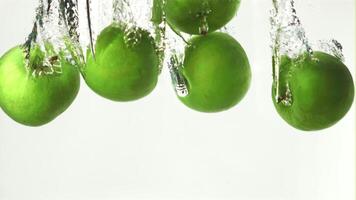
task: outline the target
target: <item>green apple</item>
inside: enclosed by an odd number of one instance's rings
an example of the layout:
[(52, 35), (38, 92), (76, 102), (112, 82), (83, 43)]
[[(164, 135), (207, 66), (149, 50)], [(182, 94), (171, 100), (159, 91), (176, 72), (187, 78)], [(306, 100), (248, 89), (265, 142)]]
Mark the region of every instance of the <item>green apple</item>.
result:
[[(306, 131), (312, 131), (321, 130), (332, 126), (344, 117), (352, 105), (354, 97), (354, 85), (352, 77), (347, 67), (337, 58), (331, 55), (321, 52), (314, 52), (313, 56), (307, 55), (303, 55), (296, 59), (291, 59), (285, 56), (281, 58), (279, 85), (274, 81), (272, 94), (274, 104), (278, 112), (283, 119), (292, 126), (298, 129)], [(278, 89), (279, 98), (276, 98), (278, 88)]]
[(240, 0), (166, 0), (166, 3), (164, 7), (164, 10), (166, 14), (168, 23), (175, 29), (189, 34), (205, 34), (209, 32), (212, 32), (223, 27), (235, 16), (240, 4)]
[(0, 60), (0, 106), (11, 118), (20, 123), (29, 126), (40, 126), (50, 122), (66, 110), (74, 100), (79, 90), (80, 80), (80, 76), (76, 67), (72, 65), (64, 59), (59, 56), (54, 56), (48, 61), (52, 64), (55, 64), (57, 69), (44, 65), (45, 53), (37, 46), (33, 47), (30, 53), (29, 61), (26, 63), (26, 54), (23, 47), (18, 46), (8, 51)]
[(247, 55), (239, 43), (232, 37), (227, 34), (215, 32), (204, 36), (198, 36), (194, 37), (189, 41), (190, 45), (186, 47), (183, 66), (180, 70), (186, 81), (189, 93), (186, 97), (179, 97), (182, 102), (189, 107), (195, 110), (203, 112), (218, 112), (226, 110), (236, 105), (243, 99), (249, 88), (251, 76), (251, 71)]
[(95, 59), (90, 52), (87, 57), (87, 65), (83, 71), (84, 78), (89, 87), (98, 94), (108, 99), (116, 101), (130, 101), (139, 99), (151, 93), (157, 84), (159, 72), (159, 60), (154, 41), (147, 31), (137, 28), (129, 32), (123, 27), (113, 24), (103, 30), (98, 37), (95, 47)]

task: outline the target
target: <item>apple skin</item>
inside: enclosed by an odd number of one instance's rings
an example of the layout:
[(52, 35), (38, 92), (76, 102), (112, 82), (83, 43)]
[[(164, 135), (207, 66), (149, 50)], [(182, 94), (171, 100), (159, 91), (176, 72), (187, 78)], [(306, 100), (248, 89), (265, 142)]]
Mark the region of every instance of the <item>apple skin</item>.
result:
[(124, 102), (137, 100), (146, 96), (152, 92), (157, 84), (159, 72), (159, 59), (154, 42), (147, 31), (140, 29), (136, 30), (141, 37), (140, 38), (135, 45), (130, 45), (125, 42), (125, 30), (118, 25), (113, 24), (103, 30), (98, 37), (95, 48), (95, 60), (90, 52), (87, 55), (87, 64), (83, 71), (84, 78), (89, 87), (98, 94), (103, 97), (111, 100)]
[(285, 105), (276, 98), (277, 87), (275, 82), (272, 89), (272, 94), (274, 105), (281, 117), (289, 124), (297, 129), (305, 131), (315, 131), (325, 129), (331, 127), (344, 117), (352, 106), (354, 98), (354, 85), (352, 77), (347, 67), (337, 58), (331, 55), (316, 51), (312, 56), (304, 55), (294, 60), (287, 57), (282, 58), (280, 74), (280, 94), (286, 92), (285, 85), (288, 83), (292, 101), (291, 105)]
[[(34, 76), (26, 69), (25, 62), (25, 57), (24, 48), (17, 46), (8, 51), (0, 60), (0, 106), (8, 116), (17, 122), (29, 126), (41, 126), (50, 122), (65, 111), (72, 104), (78, 93), (80, 85), (80, 74), (76, 67), (72, 65), (63, 59), (60, 59), (61, 73), (45, 74)], [(35, 47), (31, 53), (31, 58), (34, 62), (34, 67), (39, 67), (39, 63), (43, 62), (43, 53), (40, 49)]]
[(185, 58), (183, 66), (180, 70), (186, 80), (189, 92), (187, 96), (179, 98), (185, 105), (197, 111), (211, 113), (224, 111), (233, 107), (241, 101), (249, 89), (251, 77), (251, 71), (247, 55), (239, 43), (232, 37), (227, 34), (215, 32), (204, 36), (198, 36), (194, 37), (189, 41), (190, 45), (185, 49)]
[(196, 35), (201, 34), (200, 27), (204, 24), (201, 15), (205, 13), (207, 25), (208, 25), (208, 33), (213, 32), (221, 28), (227, 24), (236, 14), (240, 4), (240, 0), (167, 0), (165, 5), (164, 10), (166, 14), (168, 23), (175, 29), (189, 34)]

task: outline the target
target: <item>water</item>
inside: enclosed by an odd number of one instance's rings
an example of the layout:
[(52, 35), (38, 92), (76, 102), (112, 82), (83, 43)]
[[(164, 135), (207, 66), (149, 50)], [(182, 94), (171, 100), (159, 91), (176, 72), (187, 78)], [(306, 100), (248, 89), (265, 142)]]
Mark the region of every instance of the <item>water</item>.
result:
[[(125, 28), (125, 41), (130, 45), (134, 45), (139, 41), (140, 37), (138, 29), (143, 29), (148, 31), (155, 40), (157, 54), (159, 55), (160, 65), (160, 72), (165, 67), (169, 70), (173, 86), (178, 96), (183, 97), (187, 96), (189, 93), (187, 83), (181, 71), (183, 67), (184, 55), (184, 51), (191, 36), (177, 31), (168, 26), (163, 8), (166, 0), (159, 1), (155, 0), (90, 0), (90, 23), (89, 40), (84, 41), (90, 48), (93, 54), (95, 55), (95, 51), (94, 47), (96, 42), (97, 37), (103, 29), (111, 24), (116, 24)], [(207, 17), (211, 11), (208, 5), (203, 4), (203, 11), (196, 16), (201, 20), (200, 34), (205, 34), (210, 30), (207, 21)], [(89, 28), (89, 25), (83, 24), (81, 30), (85, 30)], [(88, 35), (85, 31), (82, 35)], [(84, 15), (85, 18), (89, 17)]]
[(153, 23), (155, 38), (157, 50), (157, 54), (159, 55), (160, 66), (159, 67), (160, 73), (161, 73), (164, 66), (165, 56), (165, 51), (167, 46), (166, 43), (167, 38), (166, 37), (167, 26), (166, 17), (163, 11), (163, 7), (165, 6), (166, 2), (166, 0), (153, 0), (151, 18), (151, 20)]
[(78, 0), (79, 5), (87, 5), (84, 7), (80, 6), (80, 22), (80, 31), (82, 36), (81, 41), (83, 48), (87, 49), (89, 46), (92, 50), (92, 53), (95, 54), (94, 49), (97, 37), (103, 29), (110, 25), (114, 24), (124, 28), (125, 34), (125, 40), (128, 44), (133, 45), (139, 41), (140, 35), (138, 30), (141, 29), (148, 31), (154, 38), (154, 27), (152, 22), (151, 24), (151, 10), (152, 0)]
[(173, 53), (170, 58), (169, 64), (168, 64), (171, 77), (173, 86), (177, 95), (180, 97), (184, 97), (188, 95), (189, 93), (185, 78), (180, 71), (180, 67), (184, 66), (183, 65), (182, 60), (184, 60), (184, 58), (178, 56), (182, 56), (182, 54)]
[[(60, 72), (61, 68), (59, 62), (60, 56), (64, 55), (65, 59), (82, 69), (85, 65), (86, 56), (91, 53), (95, 60), (95, 46), (97, 38), (101, 31), (108, 26), (113, 24), (124, 28), (125, 34), (125, 42), (129, 45), (135, 45), (139, 41), (141, 36), (139, 30), (144, 30), (150, 33), (155, 42), (156, 50), (159, 57), (161, 72), (165, 67), (169, 70), (172, 80), (173, 86), (178, 96), (184, 97), (189, 94), (188, 87), (185, 79), (181, 72), (183, 67), (184, 55), (184, 51), (191, 36), (172, 29), (167, 25), (165, 13), (162, 8), (167, 0), (157, 1), (159, 0), (58, 0), (40, 0), (39, 5), (36, 11), (36, 18), (33, 30), (29, 36), (25, 44), (28, 64), (30, 63), (29, 53), (32, 48), (38, 46), (46, 53), (44, 60), (41, 64), (40, 70), (33, 72), (36, 74)], [(200, 34), (205, 34), (210, 30), (207, 21), (207, 17), (211, 11), (206, 4), (206, 9), (196, 16), (201, 20)], [(27, 65), (29, 70), (34, 67)], [(227, 33), (227, 27), (222, 29)]]
[(342, 52), (342, 45), (334, 39), (330, 40), (321, 40), (314, 44), (310, 43), (306, 35), (305, 30), (297, 13), (294, 0), (272, 0), (273, 7), (271, 11), (271, 16), (270, 20), (271, 26), (271, 32), (273, 60), (273, 78), (276, 94), (275, 98), (276, 102), (281, 103), (286, 106), (291, 106), (293, 103), (293, 91), (290, 90), (289, 83), (280, 78), (280, 71), (284, 70), (281, 69), (282, 57), (286, 56), (292, 59), (292, 60), (302, 56), (303, 54), (313, 58), (313, 51), (322, 51), (333, 55), (342, 61), (345, 59)]
[[(162, 66), (165, 62), (167, 64), (170, 74), (173, 86), (177, 95), (180, 97), (186, 97), (189, 93), (189, 92), (186, 80), (184, 76), (181, 72), (181, 69), (185, 66), (183, 65), (184, 59), (184, 52), (186, 45), (189, 45), (187, 41), (188, 41), (190, 36), (179, 32), (173, 29), (167, 25), (166, 15), (162, 9), (160, 10), (161, 20), (159, 24), (155, 24), (156, 35), (160, 38), (159, 46), (160, 44), (160, 57), (162, 61)], [(166, 2), (167, 1), (163, 1), (163, 5), (160, 6), (163, 7)]]
[[(77, 65), (81, 69), (85, 63), (87, 53), (83, 53), (89, 50), (95, 56), (95, 45), (97, 37), (104, 28), (112, 24), (122, 25), (125, 29), (125, 40), (128, 45), (136, 45), (141, 36), (139, 29), (143, 29), (149, 32), (156, 42), (157, 50), (161, 62), (160, 67), (163, 67), (165, 47), (165, 24), (156, 26), (151, 21), (153, 0), (39, 0), (39, 4), (36, 10), (36, 17), (32, 32), (29, 35), (24, 45), (26, 56), (26, 67), (31, 73), (34, 71), (34, 75), (39, 75), (43, 73), (52, 73), (56, 72), (60, 73), (59, 59), (62, 56), (73, 64)], [(42, 63), (35, 63), (40, 66), (37, 70), (33, 70), (36, 66), (30, 64), (30, 50), (38, 46), (43, 51), (45, 55)]]
[[(165, 51), (165, 59), (164, 63), (167, 63), (171, 78), (173, 86), (177, 95), (180, 97), (186, 97), (190, 93), (186, 78), (184, 76), (181, 72), (184, 67), (185, 48), (190, 46), (189, 41), (193, 36), (178, 31), (167, 25), (164, 20), (163, 24), (164, 24), (166, 28), (165, 37), (166, 35), (165, 42), (164, 40), (166, 50)], [(209, 30), (209, 26), (207, 20), (207, 18), (212, 11), (211, 10), (206, 2), (203, 2), (202, 7), (202, 11), (196, 16), (200, 23), (199, 32), (202, 36), (208, 34)], [(224, 26), (219, 30), (228, 34), (232, 31), (232, 30)], [(163, 19), (165, 19), (165, 14), (163, 11)]]
[[(28, 61), (30, 49), (38, 45), (45, 53), (44, 60), (36, 70), (30, 71), (35, 75), (60, 73), (61, 68), (58, 60), (63, 57), (72, 63), (80, 67), (84, 66), (86, 53), (90, 52), (95, 56), (95, 45), (97, 37), (104, 28), (112, 24), (118, 25), (125, 28), (125, 40), (128, 45), (135, 45), (140, 39), (140, 29), (148, 31), (155, 41), (157, 54), (160, 60), (160, 71), (165, 67), (169, 70), (175, 90), (178, 96), (184, 97), (190, 93), (187, 82), (181, 73), (184, 59), (184, 51), (189, 42), (191, 36), (172, 29), (167, 25), (165, 14), (162, 9), (158, 9), (158, 14), (152, 12), (152, 7), (163, 7), (167, 1), (147, 0), (39, 0), (34, 27), (25, 44)], [(312, 57), (314, 51), (322, 51), (333, 55), (343, 61), (342, 45), (334, 39), (330, 40), (321, 40), (314, 44), (309, 41), (296, 10), (294, 0), (272, 0), (273, 6), (270, 17), (273, 58), (273, 76), (276, 88), (276, 101), (288, 106), (293, 104), (293, 93), (289, 87), (289, 83), (280, 81), (281, 56), (287, 56), (293, 59), (306, 54)], [(210, 12), (207, 5), (197, 16), (201, 21), (200, 33), (205, 34), (210, 30), (206, 20)], [(223, 27), (220, 31), (230, 33), (230, 29)], [(28, 69), (34, 68), (27, 62)]]
[[(184, 76), (181, 72), (184, 67), (185, 48), (191, 45), (189, 42), (192, 37), (195, 37), (188, 34), (179, 31), (174, 29), (166, 24), (165, 23), (166, 28), (165, 37), (166, 35), (165, 44), (166, 49), (165, 52), (165, 59), (164, 63), (166, 63), (168, 67), (171, 77), (173, 86), (177, 95), (180, 97), (186, 97), (190, 93), (187, 81)], [(200, 21), (200, 25), (199, 30), (200, 35), (207, 35), (210, 29), (207, 19), (209, 15), (212, 11), (207, 3), (203, 2), (201, 6), (201, 12), (197, 14), (196, 18)], [(218, 31), (230, 34), (234, 31), (230, 28), (224, 26)], [(164, 15), (166, 13), (161, 13)]]
[(334, 56), (343, 62), (345, 61), (345, 58), (343, 54), (343, 48), (342, 44), (337, 41), (338, 40), (332, 39), (328, 39), (330, 40), (319, 40), (316, 45), (316, 48), (319, 50)]
[[(177, 32), (175, 32), (167, 26), (165, 14), (162, 12), (162, 8), (166, 2), (165, 1), (147, 0), (90, 0), (89, 12), (90, 16), (90, 25), (82, 21), (80, 23), (82, 33), (81, 43), (87, 44), (82, 47), (91, 49), (93, 55), (95, 55), (95, 48), (96, 39), (102, 30), (106, 27), (112, 24), (115, 24), (125, 28), (125, 40), (128, 45), (135, 45), (140, 39), (139, 29), (143, 29), (149, 32), (152, 37), (154, 38), (156, 46), (156, 51), (160, 61), (160, 72), (165, 66), (169, 69), (173, 84), (176, 91), (179, 96), (185, 96), (189, 93), (184, 78), (179, 69), (182, 65), (184, 58), (184, 50), (186, 43), (185, 41), (187, 37)], [(79, 18), (84, 18), (89, 19), (85, 9), (83, 9), (79, 12), (83, 15)], [(152, 6), (156, 6), (155, 12), (154, 14), (153, 12)], [(88, 0), (79, 0), (79, 2), (83, 2)]]
[[(78, 25), (77, 4), (76, 0), (62, 0), (58, 1), (48, 0), (40, 0), (36, 12), (36, 16), (32, 31), (29, 35), (24, 45), (26, 57), (26, 61), (25, 65), (28, 72), (35, 76), (39, 76), (43, 74), (48, 74), (61, 73), (60, 58), (66, 59), (73, 64), (78, 64), (81, 62), (80, 55), (80, 48), (75, 47), (79, 45), (75, 44), (79, 42), (79, 36), (77, 30)], [(38, 57), (33, 56), (32, 51), (37, 52)]]

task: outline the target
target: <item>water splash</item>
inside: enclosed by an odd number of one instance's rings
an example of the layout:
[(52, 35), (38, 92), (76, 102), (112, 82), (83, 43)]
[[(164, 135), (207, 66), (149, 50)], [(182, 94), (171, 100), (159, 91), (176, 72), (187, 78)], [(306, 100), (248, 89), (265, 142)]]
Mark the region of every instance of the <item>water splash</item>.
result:
[(76, 65), (80, 70), (84, 66), (85, 60), (83, 50), (81, 47), (80, 41), (79, 24), (79, 7), (78, 0), (60, 0), (60, 8), (59, 8), (61, 12), (62, 13), (60, 17), (63, 17), (63, 20), (65, 24), (66, 30), (63, 41), (66, 47), (63, 51), (64, 51), (67, 56), (67, 60), (73, 65)]
[(304, 53), (308, 53), (312, 54), (313, 51), (306, 36), (305, 31), (298, 16), (295, 8), (295, 4), (294, 0), (273, 0), (273, 8), (271, 11), (271, 16), (270, 20), (271, 26), (272, 48), (277, 51), (281, 55), (286, 55), (291, 58), (295, 58)]
[(184, 68), (184, 64), (183, 64), (185, 56), (184, 52), (187, 45), (189, 45), (186, 41), (186, 40), (183, 35), (176, 35), (175, 31), (169, 28), (167, 31), (168, 38), (167, 41), (166, 58), (165, 63), (167, 63), (168, 67), (171, 77), (172, 83), (176, 93), (179, 97), (185, 97), (190, 94), (189, 93), (189, 92), (186, 80), (183, 74), (182, 73), (182, 69)]
[(157, 54), (159, 57), (159, 64), (160, 62), (159, 69), (159, 70), (161, 74), (164, 65), (165, 55), (165, 51), (167, 46), (166, 43), (167, 38), (166, 37), (167, 24), (167, 20), (163, 10), (166, 4), (166, 0), (153, 0), (152, 9), (152, 13), (151, 20), (153, 24), (154, 28), (154, 32), (156, 45), (156, 50)]
[[(113, 21), (119, 23), (119, 24), (123, 23), (127, 26), (131, 27), (136, 26), (134, 18), (133, 12), (131, 9), (131, 5), (129, 1), (125, 0), (113, 0)], [(129, 25), (126, 25), (127, 24)]]
[[(326, 40), (321, 40), (315, 45), (311, 45), (309, 42), (304, 29), (298, 16), (295, 8), (295, 4), (294, 0), (272, 0), (273, 4), (273, 8), (271, 11), (271, 16), (270, 20), (271, 26), (272, 50), (273, 54), (273, 76), (275, 95), (275, 100), (277, 103), (281, 103), (286, 106), (291, 106), (293, 103), (293, 95), (290, 89), (287, 75), (290, 76), (286, 71), (292, 70), (285, 67), (292, 67), (297, 60), (304, 55), (314, 59), (313, 55), (313, 51), (316, 50), (325, 52), (334, 56), (343, 62), (344, 61), (343, 48), (341, 44), (336, 39)], [(284, 63), (289, 62), (291, 63)]]
[(184, 59), (184, 51), (187, 41), (188, 35), (182, 34), (172, 29), (167, 26), (166, 17), (163, 11), (166, 0), (77, 0), (79, 7), (79, 25), (78, 34), (80, 35), (79, 39), (82, 49), (88, 49), (91, 53), (95, 55), (95, 48), (96, 40), (100, 32), (109, 25), (116, 25), (125, 28), (125, 40), (128, 44), (133, 45), (139, 40), (141, 31), (145, 30), (154, 38), (156, 50), (160, 63), (160, 72), (166, 65), (171, 73), (173, 83), (178, 95), (185, 95), (189, 93), (183, 77), (179, 70)]
[(113, 22), (123, 28), (125, 33), (124, 40), (126, 44), (126, 45), (134, 47), (140, 40), (142, 36), (140, 30), (136, 24), (136, 21), (135, 21), (133, 12), (131, 8), (132, 7), (130, 1), (126, 0), (113, 0)]
[(187, 44), (187, 40), (185, 35), (175, 30), (168, 26), (166, 19), (166, 14), (164, 8), (167, 0), (153, 0), (153, 7), (152, 20), (154, 24), (156, 38), (156, 42), (158, 47), (158, 55), (160, 56), (161, 64), (162, 69), (164, 64), (167, 64), (170, 74), (173, 86), (177, 95), (180, 97), (186, 97), (189, 93), (185, 78), (180, 70), (185, 66), (183, 66), (184, 56), (184, 49)]
[[(155, 33), (153, 24), (151, 20), (152, 11), (151, 10), (152, 0), (77, 0), (80, 2), (86, 1), (87, 7), (85, 10), (81, 10), (81, 12), (86, 12), (87, 24), (81, 22), (81, 31), (84, 33), (81, 42), (88, 45), (83, 48), (90, 48), (93, 55), (95, 56), (95, 49), (96, 39), (103, 29), (111, 25), (117, 26), (123, 29), (125, 33), (125, 41), (128, 46), (135, 46), (141, 39), (143, 32), (149, 32), (150, 36), (155, 37)], [(89, 29), (89, 34), (84, 31)]]
[(79, 44), (79, 36), (80, 36), (78, 31), (79, 25), (79, 21), (78, 4), (78, 0), (61, 0), (60, 3), (60, 10), (66, 24), (66, 27), (68, 27), (68, 30), (70, 38), (75, 42), (78, 42)]
[(273, 4), (270, 21), (271, 25), (271, 32), (273, 60), (273, 77), (275, 93), (275, 101), (282, 104), (286, 106), (291, 106), (293, 102), (293, 96), (288, 83), (281, 80), (281, 73), (284, 69), (282, 64), (283, 60), (282, 61), (283, 57), (287, 57), (291, 59), (295, 59), (304, 54), (308, 54), (312, 56), (313, 50), (306, 36), (306, 33), (296, 12), (294, 0), (272, 0)]
[[(143, 30), (148, 32), (152, 38), (156, 38), (156, 34), (155, 27), (152, 21), (151, 22), (152, 16), (152, 9), (153, 0), (113, 0), (113, 9), (114, 7), (113, 19), (114, 23), (116, 23), (125, 28), (125, 42), (130, 46), (135, 46), (140, 40), (143, 34)], [(157, 46), (156, 42), (154, 46)]]
[(329, 39), (331, 40), (320, 40), (317, 42), (316, 49), (324, 52), (334, 56), (340, 60), (340, 61), (344, 62), (345, 60), (345, 58), (343, 52), (343, 48), (342, 44), (338, 42), (338, 41), (334, 39)]
[(28, 72), (34, 76), (40, 76), (44, 74), (50, 74), (61, 73), (61, 59), (65, 59), (73, 64), (79, 63), (79, 53), (80, 54), (72, 41), (78, 41), (79, 36), (77, 33), (78, 20), (75, 0), (62, 0), (58, 1), (48, 0), (40, 0), (39, 5), (36, 10), (36, 16), (33, 28), (26, 41), (23, 45), (25, 53), (25, 65)]
[[(171, 43), (172, 39), (167, 39), (172, 36), (176, 38), (176, 35), (171, 33), (167, 25), (166, 17), (163, 13), (163, 8), (167, 0), (94, 0), (90, 0), (90, 8), (92, 40), (93, 46), (95, 46), (97, 35), (106, 27), (113, 24), (122, 28), (124, 28), (125, 34), (125, 42), (130, 46), (135, 45), (140, 39), (143, 30), (148, 32), (155, 42), (156, 52), (159, 57), (159, 69), (161, 73), (164, 65), (169, 65), (170, 54), (171, 50), (167, 50), (171, 45), (173, 50), (173, 47), (176, 42)], [(81, 38), (82, 43), (90, 44), (91, 40), (87, 33), (82, 31), (85, 38)], [(81, 30), (86, 30), (89, 26), (81, 22)], [(86, 10), (82, 10), (83, 13)], [(167, 58), (167, 52), (169, 53)]]
[(80, 43), (82, 48), (87, 50), (85, 57), (90, 53), (95, 59), (95, 46), (97, 38), (99, 34), (103, 29), (111, 24), (113, 20), (112, 18), (113, 12), (113, 0), (78, 0), (78, 4), (83, 6), (79, 6), (78, 11), (79, 9), (79, 32), (81, 36), (80, 38)]
[(336, 39), (326, 40), (321, 40), (315, 45), (311, 45), (309, 42), (304, 29), (298, 16), (295, 8), (295, 4), (294, 0), (272, 0), (273, 4), (273, 8), (271, 11), (271, 16), (270, 20), (271, 26), (272, 50), (273, 54), (273, 76), (275, 95), (275, 99), (277, 103), (281, 103), (286, 106), (291, 106), (293, 103), (293, 95), (290, 89), (288, 79), (290, 69), (286, 69), (286, 67), (293, 67), (293, 63), (297, 61), (301, 56), (305, 55), (313, 59), (313, 51), (315, 50), (324, 52), (333, 55), (341, 61), (344, 62), (343, 47)]

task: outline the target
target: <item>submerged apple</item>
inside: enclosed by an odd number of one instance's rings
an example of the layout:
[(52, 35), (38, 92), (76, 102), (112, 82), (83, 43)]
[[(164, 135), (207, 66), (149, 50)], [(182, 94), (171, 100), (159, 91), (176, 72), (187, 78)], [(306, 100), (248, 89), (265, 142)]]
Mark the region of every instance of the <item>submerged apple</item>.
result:
[[(273, 85), (272, 95), (274, 104), (278, 112), (283, 119), (292, 126), (298, 129), (306, 131), (312, 131), (324, 129), (332, 126), (345, 116), (353, 103), (354, 95), (354, 85), (352, 77), (347, 67), (337, 58), (331, 55), (321, 52), (314, 52), (313, 56), (308, 55), (304, 55), (296, 59), (291, 59), (285, 56), (281, 59), (280, 72), (280, 80), (278, 86), (276, 81)], [(278, 91), (279, 98), (276, 97)]]
[(251, 71), (247, 55), (239, 43), (232, 37), (227, 34), (215, 32), (204, 36), (199, 36), (193, 37), (185, 51), (185, 57), (181, 74), (185, 77), (189, 93), (187, 96), (179, 97), (182, 102), (189, 107), (195, 110), (203, 112), (218, 112), (226, 110), (234, 106), (240, 102), (247, 92), (249, 88), (251, 76)]
[(240, 0), (166, 0), (166, 4), (163, 8), (166, 14), (168, 22), (173, 28), (186, 33), (191, 34), (205, 34), (216, 30), (221, 28), (229, 22), (235, 15), (238, 9), (240, 4)]
[(80, 80), (80, 76), (77, 69), (67, 61), (59, 56), (54, 56), (49, 59), (47, 65), (45, 62), (45, 53), (37, 46), (32, 48), (28, 62), (26, 62), (26, 54), (23, 47), (19, 46), (8, 51), (0, 60), (0, 107), (14, 120), (22, 124), (30, 126), (41, 126), (51, 121), (61, 114), (69, 107), (75, 98), (79, 90)]
[(125, 28), (118, 25), (113, 24), (103, 30), (98, 37), (95, 48), (95, 59), (91, 53), (88, 53), (87, 64), (83, 71), (84, 78), (89, 87), (98, 94), (106, 98), (116, 101), (130, 101), (139, 99), (151, 93), (157, 84), (159, 72), (159, 60), (154, 41), (147, 31), (140, 29), (125, 30)]

